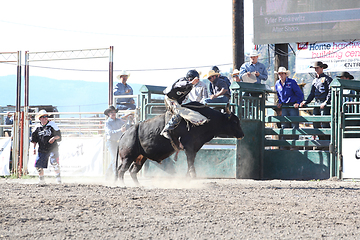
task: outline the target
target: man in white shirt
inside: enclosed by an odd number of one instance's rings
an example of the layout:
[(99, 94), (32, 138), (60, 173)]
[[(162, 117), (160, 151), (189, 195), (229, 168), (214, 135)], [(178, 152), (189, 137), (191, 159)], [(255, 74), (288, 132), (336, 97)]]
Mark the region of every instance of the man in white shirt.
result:
[(192, 102), (199, 102), (204, 104), (204, 99), (208, 98), (208, 91), (207, 87), (205, 83), (201, 81), (199, 81), (192, 89), (183, 102), (183, 103)]

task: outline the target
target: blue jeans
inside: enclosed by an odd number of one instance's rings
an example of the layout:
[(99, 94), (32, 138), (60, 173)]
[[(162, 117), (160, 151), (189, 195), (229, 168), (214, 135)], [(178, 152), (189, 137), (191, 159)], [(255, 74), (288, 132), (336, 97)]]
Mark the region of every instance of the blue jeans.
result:
[[(322, 109), (318, 107), (315, 107), (313, 111), (313, 115), (322, 115), (320, 116), (330, 115), (330, 107), (325, 107)], [(326, 122), (314, 122), (313, 124), (314, 128), (330, 128), (330, 123)], [(319, 135), (319, 140), (330, 140), (330, 136), (326, 135)]]
[[(282, 116), (299, 116), (299, 109), (291, 108), (282, 108)], [(294, 129), (298, 129), (299, 127), (299, 123), (297, 122), (293, 123), (282, 123), (282, 128), (290, 128), (290, 126)], [(298, 136), (296, 135), (283, 135), (281, 138), (281, 139), (286, 140), (290, 140), (292, 139), (297, 140), (298, 138)]]
[(229, 101), (229, 97), (225, 95), (221, 95), (223, 96), (220, 96), (216, 98), (212, 99), (208, 98), (204, 100), (204, 103), (227, 103)]
[(117, 104), (117, 109), (120, 110), (133, 110), (137, 107), (133, 104), (129, 103), (127, 104)]
[[(322, 109), (318, 108), (320, 107), (315, 107), (313, 111), (313, 115), (315, 116), (318, 115), (324, 116), (326, 115), (330, 115), (330, 107), (325, 107)], [(326, 122), (327, 123), (319, 122), (314, 122), (314, 128), (330, 128), (330, 123)]]
[(108, 140), (106, 144), (107, 147), (110, 154), (110, 162), (107, 169), (105, 175), (105, 177), (108, 181), (108, 179), (115, 178), (117, 175), (116, 163), (117, 159), (118, 149), (119, 143), (116, 141), (112, 141)]
[[(299, 109), (291, 108), (282, 108), (282, 116), (299, 116)], [(290, 128), (290, 123), (282, 123), (282, 128)], [(291, 123), (291, 126), (294, 128), (299, 128), (299, 123)]]
[(47, 168), (49, 157), (50, 159), (50, 164), (53, 166), (58, 166), (59, 164), (59, 154), (58, 149), (57, 147), (47, 152), (38, 152), (35, 163), (35, 167), (38, 168)]

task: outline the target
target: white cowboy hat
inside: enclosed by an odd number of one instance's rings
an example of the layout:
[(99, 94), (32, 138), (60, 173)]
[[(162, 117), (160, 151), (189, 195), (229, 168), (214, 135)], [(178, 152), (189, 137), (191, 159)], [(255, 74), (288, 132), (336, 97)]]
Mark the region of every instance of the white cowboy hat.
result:
[(36, 117), (39, 121), (40, 117), (41, 117), (45, 115), (49, 115), (48, 114), (46, 111), (46, 110), (43, 109), (41, 110), (37, 113)]
[(219, 76), (220, 74), (221, 73), (217, 73), (213, 70), (210, 70), (207, 75), (206, 73), (203, 77), (203, 78), (207, 78), (208, 79), (212, 76)]
[(117, 78), (119, 81), (121, 76), (126, 76), (130, 77), (130, 73), (125, 70), (123, 70), (117, 77)]
[(237, 75), (241, 74), (239, 73), (241, 72), (237, 69), (235, 69), (232, 74), (232, 76)]
[(252, 50), (250, 54), (249, 55), (250, 57), (259, 56), (260, 55), (257, 50)]
[(288, 77), (290, 75), (290, 71), (288, 70), (284, 67), (279, 67), (278, 71), (277, 72), (275, 71), (273, 72), (277, 74), (280, 73), (286, 73)]

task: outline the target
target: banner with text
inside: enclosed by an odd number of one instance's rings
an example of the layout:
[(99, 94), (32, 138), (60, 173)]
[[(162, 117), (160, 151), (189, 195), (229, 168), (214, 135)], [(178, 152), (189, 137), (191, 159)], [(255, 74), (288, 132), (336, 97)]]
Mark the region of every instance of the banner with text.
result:
[[(59, 160), (61, 175), (64, 176), (103, 176), (103, 137), (91, 138), (69, 138), (63, 138), (59, 146)], [(34, 166), (35, 164), (36, 156), (33, 152), (33, 149), (30, 149), (29, 154), (29, 166), (28, 164), (29, 175), (38, 175), (38, 174)], [(50, 176), (54, 176), (54, 170), (49, 161), (48, 168), (44, 170), (45, 175)]]
[(360, 41), (355, 41), (351, 42), (339, 42), (317, 43), (297, 43), (296, 62), (296, 73), (308, 73), (314, 72), (314, 69), (309, 67), (316, 61), (321, 61), (329, 66), (323, 71), (327, 72), (358, 71), (360, 67)]
[(11, 145), (11, 138), (9, 137), (5, 138), (0, 138), (0, 176), (10, 175), (9, 169), (9, 165)]

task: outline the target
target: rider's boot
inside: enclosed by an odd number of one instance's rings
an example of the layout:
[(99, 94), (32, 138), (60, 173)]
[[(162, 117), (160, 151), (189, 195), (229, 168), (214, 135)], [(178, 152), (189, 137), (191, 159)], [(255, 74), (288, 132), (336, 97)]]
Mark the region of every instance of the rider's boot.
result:
[(171, 134), (171, 131), (175, 129), (179, 123), (180, 123), (181, 119), (180, 115), (173, 115), (172, 117), (161, 132), (160, 135), (161, 135), (170, 140), (172, 145), (176, 150), (180, 150), (179, 147), (176, 146), (176, 142), (179, 142), (174, 140)]
[(161, 132), (160, 135), (164, 136), (166, 138), (171, 139), (170, 132), (170, 131), (175, 129), (180, 122), (181, 120), (181, 116), (177, 114), (174, 114), (170, 119)]

